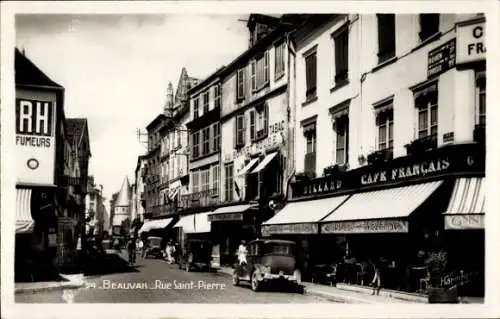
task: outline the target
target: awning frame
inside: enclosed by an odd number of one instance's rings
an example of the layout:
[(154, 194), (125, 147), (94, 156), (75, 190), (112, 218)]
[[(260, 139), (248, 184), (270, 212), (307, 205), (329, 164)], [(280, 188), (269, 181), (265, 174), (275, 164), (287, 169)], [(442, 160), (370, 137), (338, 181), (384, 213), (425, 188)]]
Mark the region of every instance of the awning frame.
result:
[(248, 174), (252, 174), (260, 172), (268, 166), (271, 162), (278, 154), (278, 152), (276, 151), (266, 155), (266, 156), (253, 170)]

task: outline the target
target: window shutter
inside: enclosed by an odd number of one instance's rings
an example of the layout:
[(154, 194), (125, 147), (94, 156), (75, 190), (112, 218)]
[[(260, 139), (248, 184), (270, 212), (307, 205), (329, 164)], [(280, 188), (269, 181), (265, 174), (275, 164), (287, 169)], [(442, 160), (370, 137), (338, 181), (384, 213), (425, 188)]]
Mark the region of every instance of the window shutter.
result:
[(250, 111), (250, 138), (251, 140), (255, 139), (255, 111), (251, 110), (253, 111)]
[(269, 53), (267, 50), (264, 54), (264, 83), (267, 83), (269, 80), (270, 76), (269, 57)]
[(234, 148), (238, 147), (237, 146), (238, 127), (238, 116), (237, 116), (233, 119), (235, 120), (234, 123), (234, 127), (233, 144)]
[(263, 110), (264, 114), (263, 115), (263, 127), (264, 135), (267, 135), (268, 133), (268, 125), (269, 121), (268, 119), (269, 115), (269, 111), (268, 108), (269, 108), (268, 104), (265, 104)]
[(241, 116), (242, 116), (242, 144), (245, 145), (246, 135), (246, 125), (247, 127), (246, 121), (246, 117), (244, 112)]
[(253, 93), (256, 89), (256, 62), (257, 61), (253, 60), (251, 62), (251, 77), (250, 75), (251, 81), (251, 90)]

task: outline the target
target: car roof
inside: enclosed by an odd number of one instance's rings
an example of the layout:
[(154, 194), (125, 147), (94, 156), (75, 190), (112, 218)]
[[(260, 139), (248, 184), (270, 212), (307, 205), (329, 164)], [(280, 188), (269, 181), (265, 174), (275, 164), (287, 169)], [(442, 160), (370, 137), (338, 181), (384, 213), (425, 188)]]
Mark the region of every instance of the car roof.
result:
[(274, 243), (285, 244), (296, 244), (294, 241), (278, 239), (257, 239), (249, 242), (248, 244), (253, 243), (260, 242), (266, 244)]

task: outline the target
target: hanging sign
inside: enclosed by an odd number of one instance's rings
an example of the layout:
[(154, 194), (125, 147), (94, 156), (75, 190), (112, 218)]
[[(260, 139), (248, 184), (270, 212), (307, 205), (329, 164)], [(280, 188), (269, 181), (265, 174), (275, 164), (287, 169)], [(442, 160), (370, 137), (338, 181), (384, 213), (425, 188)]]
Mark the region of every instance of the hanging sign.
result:
[(457, 53), (456, 64), (462, 64), (472, 62), (481, 61), (486, 59), (485, 30), (486, 29), (485, 20), (486, 19), (482, 18), (471, 21), (462, 22), (457, 24)]
[(456, 57), (456, 39), (452, 39), (436, 48), (428, 53), (428, 78), (441, 74), (454, 67), (455, 67)]
[(445, 230), (471, 229), (484, 229), (484, 214), (468, 214), (464, 215), (445, 215)]

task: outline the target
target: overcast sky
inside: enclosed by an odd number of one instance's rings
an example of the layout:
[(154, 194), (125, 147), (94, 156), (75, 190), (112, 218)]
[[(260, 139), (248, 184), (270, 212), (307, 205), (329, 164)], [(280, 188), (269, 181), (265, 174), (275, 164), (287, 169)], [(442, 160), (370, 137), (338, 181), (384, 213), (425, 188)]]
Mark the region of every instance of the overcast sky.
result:
[(16, 20), (16, 44), (19, 49), (25, 49), (26, 55), (52, 79), (65, 87), (65, 117), (86, 117), (89, 123), (92, 157), (90, 163), (90, 173), (95, 176), (96, 183), (104, 185), (104, 194), (109, 199), (111, 194), (118, 191), (125, 176), (132, 182), (138, 155), (143, 154), (147, 149), (137, 141), (136, 129), (140, 128), (145, 132), (145, 126), (162, 111), (168, 82), (172, 82), (175, 90), (182, 66), (186, 68), (190, 76), (202, 79), (243, 52), (248, 46), (246, 23), (238, 20), (247, 19), (248, 15), (162, 15), (17, 15)]

